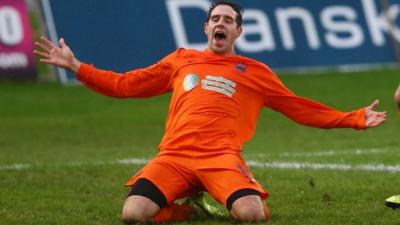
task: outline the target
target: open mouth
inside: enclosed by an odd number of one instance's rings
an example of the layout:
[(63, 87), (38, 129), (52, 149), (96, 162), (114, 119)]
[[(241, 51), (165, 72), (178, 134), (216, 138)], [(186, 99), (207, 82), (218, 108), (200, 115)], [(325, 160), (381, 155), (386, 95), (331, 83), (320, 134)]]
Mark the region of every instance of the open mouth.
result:
[(221, 40), (225, 40), (226, 38), (225, 32), (224, 34), (222, 31), (217, 31), (216, 33), (215, 31), (214, 37), (217, 41)]

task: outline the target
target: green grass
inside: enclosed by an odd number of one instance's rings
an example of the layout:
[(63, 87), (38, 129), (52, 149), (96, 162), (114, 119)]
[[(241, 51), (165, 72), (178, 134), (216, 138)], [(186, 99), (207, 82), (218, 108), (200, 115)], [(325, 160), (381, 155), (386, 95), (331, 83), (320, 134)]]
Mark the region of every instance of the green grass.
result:
[[(158, 144), (163, 134), (165, 119), (168, 107), (169, 95), (143, 100), (116, 100), (96, 94), (80, 86), (66, 87), (51, 83), (2, 83), (0, 87), (0, 224), (122, 224), (119, 218), (126, 191), (123, 183), (139, 169), (141, 165), (119, 164), (115, 160), (135, 158), (149, 159), (155, 155)], [(381, 100), (380, 110), (388, 111), (388, 122), (381, 127), (365, 131), (356, 131), (348, 129), (324, 130), (305, 127), (296, 124), (280, 114), (267, 109), (261, 113), (256, 135), (245, 147), (244, 154), (245, 158), (262, 162), (287, 162), (358, 165), (363, 164), (399, 165), (399, 148), (400, 120), (396, 117), (393, 100), (393, 92), (400, 81), (399, 70), (377, 71), (340, 74), (286, 75), (281, 77), (284, 83), (297, 94), (314, 99), (338, 109), (346, 111), (366, 106), (376, 98)], [(378, 172), (355, 170), (332, 170), (252, 168), (254, 175), (270, 194), (268, 201), (272, 215), (270, 225), (353, 224), (400, 224), (400, 211), (394, 211), (384, 206), (383, 202), (386, 197), (400, 193), (399, 173)], [(216, 220), (209, 219), (179, 224), (233, 224), (232, 219)], [(28, 164), (32, 167), (18, 170), (5, 168), (17, 164)], [(322, 154), (330, 151), (335, 154)]]

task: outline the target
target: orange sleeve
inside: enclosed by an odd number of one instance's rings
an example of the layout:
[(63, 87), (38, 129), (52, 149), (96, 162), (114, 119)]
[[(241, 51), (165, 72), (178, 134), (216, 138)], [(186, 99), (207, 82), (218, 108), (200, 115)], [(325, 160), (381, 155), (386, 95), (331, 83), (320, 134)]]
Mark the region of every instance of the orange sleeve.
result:
[(313, 127), (330, 129), (328, 128), (342, 128), (365, 129), (365, 108), (350, 112), (342, 112), (306, 98), (297, 96), (287, 88), (283, 84), (276, 75), (270, 72), (265, 87), (266, 92), (264, 103), (266, 106), (282, 113), (294, 121), (300, 124)]
[(174, 65), (173, 63), (177, 53), (174, 52), (157, 63), (146, 68), (133, 70), (124, 74), (98, 69), (89, 64), (82, 63), (77, 74), (77, 79), (83, 83), (87, 87), (101, 94), (118, 98), (144, 98), (159, 95), (168, 92), (172, 90), (172, 78), (175, 71)]

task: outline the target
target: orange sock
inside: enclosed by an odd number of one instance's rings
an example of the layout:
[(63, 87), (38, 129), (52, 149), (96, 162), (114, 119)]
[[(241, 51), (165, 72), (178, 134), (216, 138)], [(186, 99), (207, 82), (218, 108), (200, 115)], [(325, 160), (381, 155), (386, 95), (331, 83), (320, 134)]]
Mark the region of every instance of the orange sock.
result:
[(263, 202), (264, 209), (265, 217), (266, 222), (268, 222), (270, 218), (270, 212), (269, 208), (265, 202)]
[(177, 205), (179, 204), (172, 203), (172, 204), (167, 206), (167, 207), (161, 209), (155, 217), (155, 220), (156, 224), (164, 223), (167, 222), (171, 222), (184, 221), (189, 219), (192, 215), (193, 209), (187, 204)]

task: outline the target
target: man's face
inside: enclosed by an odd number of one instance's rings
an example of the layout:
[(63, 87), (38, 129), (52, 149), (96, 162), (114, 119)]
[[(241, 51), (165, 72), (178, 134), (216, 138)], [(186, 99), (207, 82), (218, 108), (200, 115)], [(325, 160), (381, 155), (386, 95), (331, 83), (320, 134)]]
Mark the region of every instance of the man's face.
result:
[(234, 45), (235, 41), (240, 35), (242, 31), (242, 27), (238, 27), (235, 19), (237, 15), (233, 8), (227, 5), (218, 5), (212, 12), (209, 21), (206, 22), (204, 28), (208, 41), (208, 50), (221, 55), (227, 55), (234, 54)]

